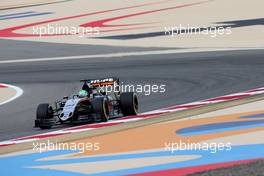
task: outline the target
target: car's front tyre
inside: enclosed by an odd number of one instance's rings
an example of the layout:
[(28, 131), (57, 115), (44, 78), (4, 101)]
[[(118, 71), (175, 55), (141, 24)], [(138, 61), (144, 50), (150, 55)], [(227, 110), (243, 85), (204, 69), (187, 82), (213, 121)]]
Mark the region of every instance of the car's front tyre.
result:
[(54, 121), (53, 108), (47, 103), (42, 103), (44, 104), (39, 104), (37, 108), (36, 115), (36, 117), (35, 126), (40, 128), (43, 129), (47, 129), (51, 128), (54, 123)]

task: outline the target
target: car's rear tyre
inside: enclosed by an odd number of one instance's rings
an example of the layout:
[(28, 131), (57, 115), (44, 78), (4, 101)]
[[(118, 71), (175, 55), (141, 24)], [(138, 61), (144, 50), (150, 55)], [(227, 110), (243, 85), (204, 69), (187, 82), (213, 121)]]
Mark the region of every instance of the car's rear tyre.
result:
[(96, 116), (100, 118), (101, 122), (107, 122), (109, 119), (109, 110), (108, 106), (107, 101), (104, 97), (100, 97), (93, 99), (92, 104), (93, 111), (96, 115)]
[(133, 92), (123, 92), (125, 93), (121, 93), (120, 98), (120, 105), (122, 113), (124, 116), (137, 115), (138, 111), (138, 100), (137, 95)]
[(51, 128), (54, 123), (54, 120), (53, 109), (48, 103), (38, 104), (36, 115), (37, 119), (35, 123), (35, 126), (37, 126), (41, 128), (42, 129), (47, 129)]

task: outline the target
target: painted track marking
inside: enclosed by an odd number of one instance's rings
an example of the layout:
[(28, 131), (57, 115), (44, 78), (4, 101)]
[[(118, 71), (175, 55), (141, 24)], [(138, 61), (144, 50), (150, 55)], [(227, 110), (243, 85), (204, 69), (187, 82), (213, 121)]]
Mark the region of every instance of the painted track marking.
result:
[(15, 90), (16, 91), (16, 95), (9, 99), (3, 102), (0, 102), (0, 106), (4, 104), (8, 103), (18, 98), (23, 94), (23, 90), (20, 88), (19, 87), (7, 84), (0, 83), (0, 88), (1, 86), (4, 87), (11, 88)]

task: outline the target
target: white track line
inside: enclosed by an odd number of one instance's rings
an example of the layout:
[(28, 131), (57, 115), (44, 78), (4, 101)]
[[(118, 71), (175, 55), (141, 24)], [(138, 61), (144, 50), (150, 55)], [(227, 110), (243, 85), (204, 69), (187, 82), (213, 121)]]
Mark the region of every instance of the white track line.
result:
[(0, 85), (2, 85), (6, 86), (10, 88), (12, 88), (16, 90), (16, 95), (9, 99), (3, 102), (0, 102), (0, 106), (4, 104), (8, 103), (18, 98), (23, 94), (23, 90), (20, 88), (19, 87), (7, 84), (0, 83)]
[(205, 48), (207, 49), (199, 48), (193, 48), (191, 49), (176, 49), (166, 50), (146, 51), (142, 51), (118, 53), (99, 54), (93, 55), (84, 55), (74, 56), (58, 57), (40, 58), (20, 59), (12, 59), (2, 60), (1, 59), (0, 64), (22, 63), (35, 62), (54, 61), (73, 60), (89, 59), (94, 58), (108, 58), (121, 57), (136, 56), (153, 55), (172, 54), (188, 53), (201, 52), (205, 52), (224, 51), (228, 51), (247, 50), (263, 50), (264, 48)]

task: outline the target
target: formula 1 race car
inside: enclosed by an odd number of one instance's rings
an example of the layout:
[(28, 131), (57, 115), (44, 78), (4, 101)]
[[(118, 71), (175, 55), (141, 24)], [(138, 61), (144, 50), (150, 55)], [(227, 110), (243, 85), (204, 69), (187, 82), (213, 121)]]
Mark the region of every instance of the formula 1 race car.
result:
[(119, 86), (119, 79), (115, 78), (106, 78), (104, 79), (94, 79), (80, 80), (84, 83), (79, 93), (80, 94), (75, 94), (70, 98), (65, 96), (62, 100), (56, 101), (54, 106), (47, 103), (39, 104), (37, 108), (35, 124), (35, 127), (38, 127), (42, 129), (48, 129), (55, 125), (66, 123), (76, 124), (94, 122), (106, 122), (111, 118), (115, 118), (119, 117), (124, 116), (136, 115), (138, 111), (138, 100), (136, 94), (133, 92), (120, 92), (120, 90), (108, 91), (106, 86), (111, 86), (115, 87)]

